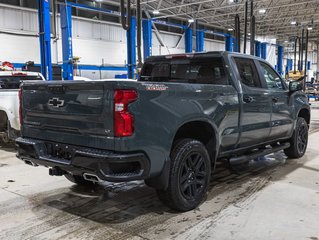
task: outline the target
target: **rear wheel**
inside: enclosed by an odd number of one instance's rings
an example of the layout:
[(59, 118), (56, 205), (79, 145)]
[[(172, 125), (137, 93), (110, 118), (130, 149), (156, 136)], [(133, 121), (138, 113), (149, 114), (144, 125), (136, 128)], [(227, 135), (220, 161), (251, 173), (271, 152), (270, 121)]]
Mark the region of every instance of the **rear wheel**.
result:
[(88, 186), (92, 185), (92, 186), (96, 184), (96, 183), (89, 181), (85, 180), (83, 176), (70, 174), (71, 173), (68, 173), (63, 176), (67, 177), (65, 178), (72, 182), (79, 185), (83, 185)]
[(201, 203), (205, 196), (207, 191), (210, 179), (211, 169), (210, 157), (204, 145), (199, 141), (191, 139), (183, 139), (176, 144), (171, 153), (171, 163), (168, 188), (165, 190), (157, 190), (159, 198), (163, 203), (173, 209), (180, 211), (188, 211), (194, 209)]
[(297, 121), (296, 128), (290, 141), (291, 146), (288, 148), (284, 150), (285, 154), (290, 158), (298, 158), (302, 157), (305, 153), (307, 148), (308, 140), (308, 125), (304, 118), (302, 118), (298, 117)]

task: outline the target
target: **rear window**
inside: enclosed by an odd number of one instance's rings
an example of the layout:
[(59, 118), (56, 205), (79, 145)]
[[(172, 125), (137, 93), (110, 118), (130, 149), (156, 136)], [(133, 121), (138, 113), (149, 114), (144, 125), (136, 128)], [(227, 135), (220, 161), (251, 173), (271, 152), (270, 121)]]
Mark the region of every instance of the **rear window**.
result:
[(20, 84), (24, 81), (35, 80), (40, 80), (38, 81), (44, 80), (39, 76), (0, 76), (0, 89), (19, 89)]
[(171, 82), (184, 83), (205, 84), (228, 85), (228, 80), (222, 58), (207, 58), (203, 59), (176, 59), (164, 61), (146, 63), (143, 67), (140, 78), (140, 81), (161, 82)]

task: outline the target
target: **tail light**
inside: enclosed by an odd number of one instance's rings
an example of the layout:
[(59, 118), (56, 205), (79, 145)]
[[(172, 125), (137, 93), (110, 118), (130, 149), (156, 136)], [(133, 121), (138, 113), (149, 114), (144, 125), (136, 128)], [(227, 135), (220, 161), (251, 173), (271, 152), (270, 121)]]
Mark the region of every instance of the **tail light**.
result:
[(19, 113), (20, 125), (22, 126), (23, 121), (22, 110), (22, 89), (20, 88), (18, 93), (19, 99)]
[(114, 136), (117, 137), (125, 137), (132, 136), (134, 132), (134, 118), (132, 114), (128, 111), (128, 107), (130, 103), (136, 101), (138, 96), (136, 91), (134, 90), (117, 90), (115, 91), (114, 100)]

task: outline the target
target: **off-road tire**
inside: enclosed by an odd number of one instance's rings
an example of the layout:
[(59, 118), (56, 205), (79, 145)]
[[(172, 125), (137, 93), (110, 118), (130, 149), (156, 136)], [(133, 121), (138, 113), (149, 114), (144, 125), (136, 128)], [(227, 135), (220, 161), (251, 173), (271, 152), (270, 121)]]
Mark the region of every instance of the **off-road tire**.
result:
[(289, 142), (290, 142), (290, 147), (284, 150), (285, 154), (290, 158), (301, 158), (305, 153), (307, 148), (308, 140), (308, 125), (305, 119), (303, 118), (298, 117), (295, 130), (292, 137)]
[(210, 181), (211, 169), (211, 161), (206, 148), (201, 142), (191, 139), (184, 139), (177, 141), (170, 155), (171, 160), (168, 189), (164, 190), (157, 190), (158, 197), (164, 204), (173, 209), (179, 211), (188, 211), (194, 209), (202, 202), (206, 195)]

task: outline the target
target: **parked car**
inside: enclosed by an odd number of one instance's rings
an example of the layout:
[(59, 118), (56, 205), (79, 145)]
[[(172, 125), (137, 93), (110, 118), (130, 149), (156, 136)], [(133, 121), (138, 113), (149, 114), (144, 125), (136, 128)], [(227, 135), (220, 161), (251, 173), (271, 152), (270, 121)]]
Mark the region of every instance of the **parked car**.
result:
[(212, 52), (196, 54), (160, 56), (147, 58), (138, 81), (84, 81), (24, 83), (22, 87), (22, 137), (17, 139), (18, 151), (18, 158), (33, 166), (48, 166), (50, 175), (64, 176), (71, 181), (80, 184), (103, 181), (119, 182), (137, 180), (145, 180), (146, 184), (156, 189), (160, 200), (173, 209), (187, 211), (196, 208), (204, 199), (217, 160), (226, 158), (233, 164), (244, 163), (261, 156), (282, 150), (291, 158), (299, 158), (304, 155), (307, 147), (310, 112), (307, 96), (301, 91), (302, 85), (297, 81), (292, 81), (288, 87), (274, 69), (265, 61), (257, 57), (227, 52)]
[(305, 92), (307, 95), (309, 100), (311, 96), (312, 97), (316, 100), (314, 101), (318, 101), (319, 100), (319, 96), (318, 91), (315, 87), (311, 86), (306, 86)]
[(18, 92), (20, 84), (25, 81), (32, 80), (38, 80), (42, 81), (45, 78), (39, 73), (32, 72), (10, 71), (0, 71), (0, 137), (3, 142), (8, 143), (16, 139), (19, 134), (20, 130), (19, 111), (19, 99)]

